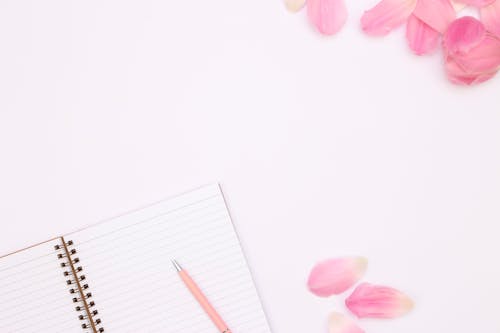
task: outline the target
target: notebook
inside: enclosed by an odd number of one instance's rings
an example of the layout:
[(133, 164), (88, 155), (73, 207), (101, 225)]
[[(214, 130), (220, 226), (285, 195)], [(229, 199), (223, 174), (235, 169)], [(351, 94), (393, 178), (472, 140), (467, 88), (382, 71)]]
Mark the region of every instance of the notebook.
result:
[(0, 258), (0, 332), (52, 332), (91, 332), (172, 332), (194, 333), (218, 331), (181, 281), (170, 261), (174, 257), (187, 269), (234, 333), (266, 333), (271, 332), (219, 186), (210, 185), (120, 217), (45, 242)]

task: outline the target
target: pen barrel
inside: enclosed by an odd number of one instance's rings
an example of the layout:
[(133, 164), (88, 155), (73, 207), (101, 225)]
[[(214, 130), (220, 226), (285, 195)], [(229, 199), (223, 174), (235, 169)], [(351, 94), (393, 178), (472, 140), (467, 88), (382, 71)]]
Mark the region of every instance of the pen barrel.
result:
[(232, 333), (229, 329), (226, 324), (208, 300), (201, 290), (194, 281), (185, 270), (180, 270), (179, 274), (181, 278), (189, 290), (204, 310), (221, 333)]

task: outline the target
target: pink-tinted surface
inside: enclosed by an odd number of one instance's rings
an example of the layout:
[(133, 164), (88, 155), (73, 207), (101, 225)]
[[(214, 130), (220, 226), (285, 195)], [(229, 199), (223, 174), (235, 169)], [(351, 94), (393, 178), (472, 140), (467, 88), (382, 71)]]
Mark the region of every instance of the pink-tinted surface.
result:
[(407, 24), (406, 35), (408, 43), (410, 48), (415, 54), (420, 55), (426, 54), (436, 50), (439, 43), (440, 34), (435, 30), (421, 20), (419, 18), (412, 14), (408, 20)]
[(349, 257), (347, 258), (336, 258), (323, 261), (314, 266), (309, 276), (308, 282), (307, 284), (310, 291), (316, 295), (322, 297), (327, 297), (335, 294), (339, 294), (350, 288), (362, 277), (366, 270), (367, 264), (367, 259), (360, 257)]
[(330, 35), (337, 33), (342, 28), (346, 21), (348, 14), (347, 9), (343, 0), (307, 0), (307, 8), (308, 16), (311, 22), (321, 34)]
[(413, 11), (416, 5), (417, 0), (382, 0), (373, 8), (365, 12), (361, 19), (361, 25), (364, 32), (370, 35), (377, 36), (382, 36), (388, 34), (390, 31), (406, 22), (406, 21)]
[(366, 283), (363, 283), (356, 288), (350, 296), (346, 299), (345, 303), (351, 312), (360, 318), (393, 318), (401, 316), (409, 312), (413, 307), (413, 301), (407, 296), (398, 290), (390, 287), (374, 285)]
[(472, 6), (478, 7), (482, 7), (487, 6), (491, 4), (497, 0), (456, 0), (457, 3), (461, 3)]
[(451, 3), (450, 0), (418, 0), (415, 9), (412, 13), (435, 30), (441, 33), (444, 33), (449, 25), (456, 17), (456, 12)]
[(334, 312), (330, 314), (328, 321), (328, 333), (364, 333), (366, 332), (356, 325), (353, 320), (340, 313)]
[(494, 34), (487, 31), (482, 23), (476, 19), (471, 17), (464, 17), (454, 21), (445, 34), (443, 40), (443, 48), (445, 64), (445, 68), (448, 78), (454, 83), (464, 85), (470, 85), (483, 82), (493, 77), (498, 71), (500, 67), (500, 38)]
[(481, 8), (480, 12), (481, 16), (481, 20), (485, 26), (487, 30), (499, 36), (500, 36), (500, 1), (498, 0), (492, 4), (488, 6)]

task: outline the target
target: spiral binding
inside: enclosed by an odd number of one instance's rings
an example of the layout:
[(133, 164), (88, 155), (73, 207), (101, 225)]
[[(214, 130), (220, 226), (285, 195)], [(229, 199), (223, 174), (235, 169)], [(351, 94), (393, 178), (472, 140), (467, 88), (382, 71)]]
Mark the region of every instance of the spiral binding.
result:
[(80, 259), (76, 257), (77, 251), (73, 246), (74, 244), (72, 240), (66, 241), (61, 237), (62, 245), (55, 245), (55, 249), (57, 253), (57, 258), (62, 261), (60, 265), (64, 270), (63, 272), (64, 276), (68, 278), (66, 281), (67, 285), (70, 286), (69, 292), (73, 295), (73, 303), (77, 303), (75, 310), (80, 313), (77, 318), (83, 322), (81, 326), (88, 333), (100, 333), (105, 331), (102, 325), (101, 319), (95, 317), (99, 314), (95, 307), (95, 303), (92, 299), (92, 294), (89, 290), (89, 286), (86, 282), (86, 277), (83, 273), (82, 275), (83, 269), (80, 263)]

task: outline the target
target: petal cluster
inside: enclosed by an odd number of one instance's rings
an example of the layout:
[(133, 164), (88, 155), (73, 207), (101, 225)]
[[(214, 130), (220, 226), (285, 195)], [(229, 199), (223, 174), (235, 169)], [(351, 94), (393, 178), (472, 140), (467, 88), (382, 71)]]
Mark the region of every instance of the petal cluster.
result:
[(445, 33), (443, 40), (443, 47), (445, 67), (448, 78), (454, 83), (464, 85), (469, 85), (483, 82), (491, 78), (497, 73), (500, 68), (500, 37), (486, 30), (485, 26), (478, 20), (472, 17), (463, 17), (453, 22)]
[[(346, 307), (355, 315), (359, 318), (393, 318), (401, 316), (410, 311), (413, 307), (413, 302), (409, 297), (396, 289), (389, 287), (363, 283), (359, 285), (345, 301)], [(335, 258), (326, 260), (319, 263), (314, 266), (309, 276), (308, 283), (309, 290), (316, 295), (321, 297), (325, 297), (342, 293), (356, 284), (365, 272), (367, 265), (367, 260), (362, 257), (348, 257), (346, 258)], [(338, 312), (333, 312), (330, 316), (328, 322), (328, 333), (365, 333), (355, 322), (348, 317)]]
[[(367, 34), (373, 36), (385, 36), (398, 27), (406, 24), (406, 39), (411, 50), (418, 55), (424, 55), (434, 52), (441, 44), (444, 56), (444, 66), (449, 80), (454, 83), (464, 85), (470, 85), (480, 83), (488, 80), (495, 76), (499, 69), (500, 37), (500, 0), (381, 0), (374, 7), (366, 11), (361, 18), (361, 28)], [(303, 7), (307, 7), (307, 15), (310, 21), (317, 31), (325, 35), (333, 35), (340, 31), (345, 24), (348, 16), (348, 12), (344, 0), (284, 0), (287, 9), (292, 12), (300, 11)], [(457, 12), (466, 6), (474, 6), (479, 12), (481, 21), (471, 17), (462, 17), (457, 19)]]
[(464, 17), (456, 19), (456, 12), (459, 7), (450, 0), (381, 0), (376, 6), (366, 12), (361, 19), (362, 28), (368, 35), (382, 36), (406, 22), (406, 35), (409, 47), (417, 55), (427, 54), (437, 49), (441, 38), (444, 57), (445, 70), (450, 81), (457, 84), (466, 85), (481, 83), (495, 76), (500, 66), (499, 61), (500, 46), (499, 42), (500, 34), (500, 0), (457, 0), (458, 3), (478, 7), (482, 22), (471, 17)]
[(437, 49), (440, 36), (446, 30), (448, 26), (456, 17), (456, 12), (450, 0), (382, 0), (373, 8), (365, 12), (361, 19), (361, 24), (363, 31), (369, 35), (376, 36), (384, 36), (396, 28), (406, 23), (406, 36), (411, 50), (418, 55), (429, 53)]

